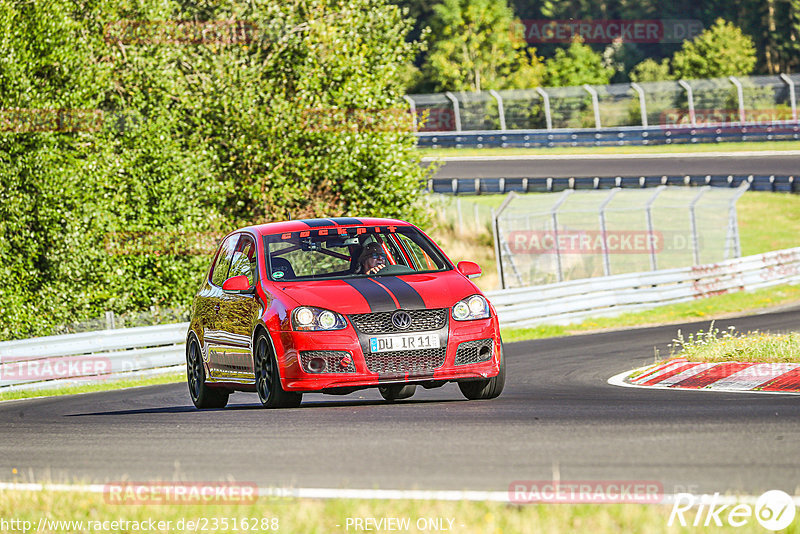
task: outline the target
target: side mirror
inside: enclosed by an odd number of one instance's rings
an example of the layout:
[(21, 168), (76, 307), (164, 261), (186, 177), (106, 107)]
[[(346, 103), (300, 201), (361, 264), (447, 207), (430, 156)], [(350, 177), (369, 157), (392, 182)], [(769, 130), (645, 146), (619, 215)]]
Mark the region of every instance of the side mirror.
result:
[(222, 288), (224, 292), (233, 293), (250, 293), (250, 283), (248, 277), (245, 275), (240, 275), (229, 278), (223, 283)]
[(479, 277), (482, 273), (480, 266), (476, 263), (469, 261), (460, 261), (457, 265), (457, 270), (470, 279), (474, 279)]

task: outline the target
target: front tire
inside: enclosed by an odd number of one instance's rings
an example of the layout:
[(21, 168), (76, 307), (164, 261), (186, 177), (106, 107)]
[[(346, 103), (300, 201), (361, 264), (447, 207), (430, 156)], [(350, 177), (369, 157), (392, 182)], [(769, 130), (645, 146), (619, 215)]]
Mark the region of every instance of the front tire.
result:
[(407, 385), (398, 384), (394, 385), (381, 386), (378, 388), (381, 395), (384, 399), (391, 402), (409, 398), (414, 395), (416, 388), (415, 384)]
[(261, 332), (256, 341), (254, 355), (254, 368), (257, 393), (263, 407), (270, 408), (290, 408), (299, 406), (302, 401), (302, 393), (288, 392), (282, 389), (276, 360), (266, 335)]
[(205, 368), (203, 363), (202, 354), (197, 340), (192, 334), (187, 349), (187, 378), (190, 395), (193, 403), (197, 409), (224, 408), (227, 404), (229, 398), (230, 392), (223, 389), (208, 387), (205, 382)]
[(496, 398), (501, 394), (504, 388), (505, 378), (505, 362), (503, 352), (503, 345), (501, 339), (500, 344), (500, 357), (499, 372), (496, 376), (489, 379), (481, 380), (459, 381), (458, 385), (463, 395), (469, 400), (484, 400)]

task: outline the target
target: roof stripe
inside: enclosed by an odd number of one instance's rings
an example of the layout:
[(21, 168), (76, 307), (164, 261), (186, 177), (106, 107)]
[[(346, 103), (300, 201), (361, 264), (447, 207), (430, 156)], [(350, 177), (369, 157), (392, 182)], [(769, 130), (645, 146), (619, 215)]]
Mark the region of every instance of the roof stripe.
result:
[(355, 218), (343, 217), (338, 217), (330, 219), (336, 223), (336, 224), (341, 225), (358, 225), (363, 224), (361, 220)]
[(331, 226), (335, 226), (337, 225), (335, 221), (331, 219), (325, 219), (320, 218), (316, 219), (303, 219), (299, 221), (302, 222), (313, 228), (318, 227)]

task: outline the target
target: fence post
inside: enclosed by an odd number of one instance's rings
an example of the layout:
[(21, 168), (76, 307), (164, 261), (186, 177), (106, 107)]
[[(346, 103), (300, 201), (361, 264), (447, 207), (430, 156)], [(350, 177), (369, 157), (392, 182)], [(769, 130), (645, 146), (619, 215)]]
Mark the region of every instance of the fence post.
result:
[(113, 311), (106, 311), (105, 314), (106, 329), (111, 330), (111, 329), (115, 329), (115, 316)]
[(549, 95), (541, 87), (537, 87), (536, 92), (542, 97), (544, 105), (546, 124), (547, 130), (553, 130)]
[(701, 198), (710, 188), (710, 186), (702, 186), (699, 192), (692, 200), (689, 205), (690, 228), (693, 244), (693, 265), (700, 265), (699, 252), (699, 238), (697, 228), (695, 207)]
[(461, 122), (459, 102), (452, 92), (448, 91), (444, 94), (451, 102), (453, 107), (454, 117), (454, 122), (456, 131), (460, 132), (462, 130), (461, 126)]
[(605, 215), (605, 210), (607, 206), (613, 198), (621, 189), (619, 188), (613, 188), (606, 198), (601, 204), (599, 208), (599, 214), (602, 240), (603, 244), (604, 268), (605, 277), (610, 275), (610, 260), (607, 239), (607, 231)]
[(750, 187), (750, 183), (745, 181), (737, 188), (737, 192), (730, 201), (729, 208), (729, 233), (733, 234), (733, 239), (726, 239), (726, 248), (725, 259), (729, 259), (728, 249), (729, 249), (728, 243), (732, 240), (734, 258), (738, 258), (741, 257), (741, 248), (738, 228), (738, 224), (736, 208), (736, 204), (738, 200)]
[(416, 108), (415, 101), (407, 95), (402, 96), (409, 104), (410, 108), (410, 112), (412, 116), (412, 123), (414, 131), (418, 131)]
[(690, 122), (691, 127), (696, 127), (696, 121), (694, 103), (693, 95), (693, 91), (691, 87), (686, 80), (681, 79), (678, 82), (681, 87), (686, 91), (687, 96), (687, 100), (689, 112)]
[(796, 101), (795, 86), (794, 81), (787, 75), (781, 72), (780, 76), (783, 81), (788, 85), (790, 94), (790, 102), (792, 113), (792, 120), (797, 122), (798, 118)]
[(641, 122), (643, 127), (648, 127), (648, 122), (646, 102), (645, 93), (642, 87), (638, 84), (634, 82), (630, 84), (631, 88), (637, 92), (639, 99), (639, 103), (641, 118)]
[(735, 85), (737, 93), (738, 104), (739, 118), (740, 123), (744, 123), (746, 119), (746, 115), (745, 111), (744, 102), (743, 88), (740, 80), (734, 76), (729, 76), (729, 80)]
[(551, 214), (553, 225), (553, 231), (556, 254), (558, 274), (558, 281), (561, 282), (564, 280), (563, 271), (563, 267), (561, 259), (561, 253), (559, 245), (558, 232), (558, 210), (561, 206), (574, 191), (574, 189), (565, 189), (561, 196), (551, 209)]
[(505, 289), (504, 277), (503, 276), (502, 262), (500, 254), (499, 239), (499, 232), (497, 216), (494, 208), (491, 208), (492, 231), (497, 268), (501, 289)]
[(657, 270), (657, 261), (655, 249), (655, 244), (652, 238), (654, 234), (654, 227), (652, 217), (652, 205), (660, 194), (667, 186), (659, 185), (656, 189), (655, 193), (652, 195), (646, 204), (646, 217), (648, 229), (648, 239), (650, 247), (650, 256), (651, 270)]
[(502, 290), (506, 288), (501, 251), (500, 241), (501, 239), (499, 221), (501, 214), (516, 195), (512, 190), (505, 198), (496, 212), (493, 208), (491, 212), (492, 218), (492, 226), (494, 237), (495, 252), (499, 277)]
[(597, 91), (591, 86), (587, 84), (584, 84), (583, 87), (591, 96), (594, 113), (595, 127), (598, 129), (602, 128), (601, 123), (599, 108), (599, 100)]
[(507, 129), (504, 111), (503, 101), (501, 95), (495, 90), (493, 89), (488, 92), (495, 98), (497, 104), (500, 123), (500, 129), (504, 131)]

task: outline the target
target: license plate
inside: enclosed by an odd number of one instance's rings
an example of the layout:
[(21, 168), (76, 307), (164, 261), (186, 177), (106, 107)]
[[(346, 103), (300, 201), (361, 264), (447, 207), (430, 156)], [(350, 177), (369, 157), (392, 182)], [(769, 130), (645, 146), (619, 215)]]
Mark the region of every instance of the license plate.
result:
[(370, 338), (370, 351), (373, 353), (398, 351), (413, 350), (436, 348), (440, 347), (439, 334), (417, 334), (415, 335), (391, 335), (374, 337)]

